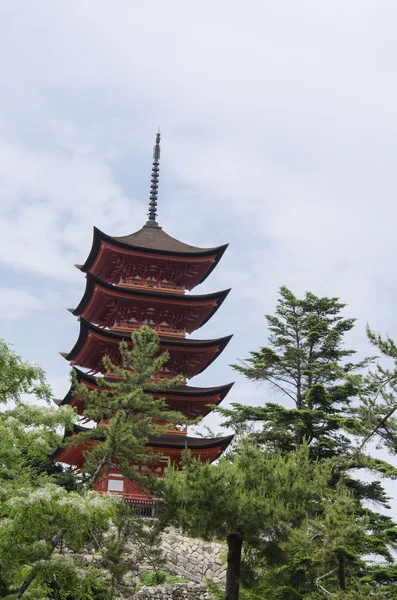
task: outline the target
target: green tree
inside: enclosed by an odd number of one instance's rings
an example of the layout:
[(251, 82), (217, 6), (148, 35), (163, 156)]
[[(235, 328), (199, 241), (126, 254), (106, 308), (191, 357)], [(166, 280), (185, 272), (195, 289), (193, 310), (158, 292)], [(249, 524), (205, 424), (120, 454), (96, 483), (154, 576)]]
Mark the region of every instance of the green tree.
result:
[[(107, 355), (102, 360), (109, 376), (97, 378), (98, 390), (90, 390), (83, 384), (79, 384), (73, 371), (72, 375), (75, 391), (83, 406), (83, 417), (96, 422), (96, 427), (69, 437), (66, 443), (86, 446), (85, 461), (82, 471), (86, 476), (85, 485), (91, 487), (111, 468), (117, 469), (143, 492), (158, 498), (160, 490), (158, 477), (151, 472), (151, 465), (158, 460), (158, 454), (153, 451), (149, 444), (151, 438), (156, 437), (174, 425), (188, 422), (182, 413), (167, 409), (166, 398), (154, 398), (153, 393), (165, 390), (180, 382), (182, 378), (164, 379), (158, 384), (154, 379), (155, 375), (169, 359), (168, 351), (160, 353), (160, 343), (157, 335), (150, 327), (145, 326), (131, 334), (131, 343), (121, 342), (119, 346), (121, 359), (120, 364), (114, 364)], [(104, 556), (104, 563), (111, 574), (112, 587), (117, 593), (123, 590), (123, 576), (131, 567), (131, 562), (125, 560), (124, 549), (127, 538), (134, 539), (140, 550), (137, 556), (144, 554), (146, 561), (156, 568), (160, 558), (156, 549), (156, 541), (160, 526), (155, 522), (147, 522), (144, 527), (133, 510), (124, 511), (120, 508), (116, 521), (117, 527), (112, 535), (96, 537), (95, 544)], [(146, 466), (142, 472), (133, 468), (136, 464)]]
[(380, 353), (381, 357), (392, 365), (388, 367), (378, 362), (375, 369), (368, 376), (368, 393), (363, 397), (363, 401), (359, 411), (362, 425), (366, 433), (363, 445), (364, 446), (370, 441), (376, 441), (393, 454), (397, 454), (397, 346), (393, 339), (377, 334), (367, 326), (367, 333), (369, 340)]
[[(390, 518), (364, 507), (366, 500), (388, 508), (388, 499), (380, 481), (383, 476), (397, 477), (397, 470), (384, 461), (376, 460), (360, 451), (360, 444), (367, 430), (360, 416), (364, 400), (372, 392), (365, 377), (365, 371), (374, 359), (366, 359), (356, 362), (352, 361), (353, 351), (344, 347), (344, 336), (354, 327), (354, 319), (343, 318), (342, 311), (345, 306), (336, 298), (320, 298), (309, 292), (300, 300), (289, 289), (282, 287), (274, 315), (266, 315), (269, 332), (268, 345), (252, 353), (244, 363), (232, 366), (252, 381), (266, 383), (266, 389), (280, 394), (280, 402), (266, 402), (260, 406), (246, 406), (236, 403), (229, 409), (217, 409), (225, 418), (224, 425), (232, 427), (238, 432), (249, 431), (265, 452), (277, 450), (287, 453), (304, 442), (309, 444), (311, 460), (331, 458), (339, 469), (335, 473), (335, 485), (342, 479), (351, 491), (356, 501), (355, 518), (360, 519), (368, 534), (357, 537), (353, 548), (339, 554), (339, 562), (356, 577), (369, 577), (371, 572), (370, 563), (364, 559), (366, 555), (375, 554), (393, 564), (392, 548), (396, 548), (397, 528)], [(372, 482), (366, 482), (353, 475), (352, 469), (370, 471), (377, 479)], [(284, 566), (292, 557), (281, 552), (278, 568)], [(341, 570), (339, 576), (341, 589), (345, 584)]]
[(354, 327), (354, 319), (346, 319), (340, 314), (345, 305), (339, 302), (337, 298), (319, 298), (308, 292), (303, 300), (296, 298), (290, 290), (282, 286), (274, 315), (266, 315), (269, 332), (269, 345), (250, 353), (250, 357), (241, 364), (231, 366), (252, 381), (268, 383), (269, 391), (279, 394), (287, 406), (276, 403), (267, 402), (264, 406), (252, 407), (234, 403), (231, 410), (218, 409), (227, 418), (226, 425), (236, 428), (243, 427), (249, 422), (259, 423), (261, 427), (257, 435), (258, 441), (268, 447), (289, 451), (304, 440), (310, 445), (311, 456), (320, 458), (343, 454), (350, 446), (350, 440), (345, 434), (355, 432), (355, 422), (350, 408), (362, 385), (362, 369), (368, 365), (371, 359), (355, 362), (348, 360), (356, 351), (343, 348), (344, 335)]
[(6, 404), (11, 402), (20, 403), (24, 394), (35, 397), (38, 400), (50, 401), (51, 397), (51, 390), (46, 380), (44, 371), (38, 366), (22, 360), (20, 356), (16, 354), (4, 340), (0, 339), (0, 404)]
[[(13, 406), (0, 414), (0, 479), (8, 484), (0, 490), (0, 526), (1, 531), (0, 554), (0, 581), (7, 593), (34, 598), (47, 597), (50, 592), (55, 597), (77, 600), (120, 592), (126, 567), (123, 555), (123, 545), (127, 535), (133, 537), (144, 551), (149, 548), (157, 532), (155, 527), (143, 527), (132, 511), (115, 510), (119, 499), (100, 496), (88, 490), (107, 467), (116, 467), (127, 477), (149, 492), (155, 493), (157, 479), (150, 474), (150, 463), (157, 457), (147, 444), (150, 438), (159, 434), (173, 423), (185, 422), (182, 414), (167, 410), (164, 399), (153, 399), (152, 392), (174, 385), (180, 379), (164, 380), (160, 386), (152, 381), (154, 373), (160, 369), (168, 359), (168, 353), (159, 354), (159, 339), (150, 328), (145, 327), (132, 335), (132, 349), (125, 342), (120, 345), (122, 366), (115, 365), (105, 356), (104, 365), (116, 377), (116, 381), (99, 378), (100, 391), (91, 391), (75, 382), (77, 393), (85, 405), (84, 416), (98, 422), (98, 427), (78, 435), (66, 436), (67, 444), (89, 443), (84, 469), (86, 476), (77, 493), (58, 486), (60, 474), (48, 464), (48, 453), (63, 443), (58, 429), (62, 425), (71, 433), (77, 416), (70, 407), (35, 406), (23, 401), (23, 396), (29, 393), (41, 400), (49, 400), (51, 393), (41, 369), (24, 362), (4, 344), (2, 348), (2, 363), (4, 368), (0, 375), (3, 402), (11, 401)], [(59, 544), (64, 541), (77, 549), (89, 540), (93, 541), (103, 556), (104, 565), (111, 573), (112, 592), (96, 570), (84, 568), (80, 586), (73, 583), (82, 567), (77, 560), (59, 553)], [(131, 466), (137, 463), (147, 465), (147, 474), (140, 477)], [(116, 524), (116, 533), (105, 536), (110, 516)], [(16, 545), (11, 546), (22, 521), (24, 525)], [(57, 583), (53, 580), (52, 571), (57, 572)]]
[[(1, 392), (0, 401), (4, 406), (0, 414), (0, 597), (5, 598), (16, 598), (24, 595), (36, 600), (47, 598), (51, 585), (46, 559), (51, 556), (51, 561), (57, 561), (57, 572), (73, 573), (76, 578), (80, 571), (87, 585), (94, 586), (95, 575), (71, 561), (70, 557), (54, 552), (58, 543), (60, 530), (69, 544), (79, 547), (86, 539), (90, 528), (107, 529), (109, 519), (115, 512), (114, 500), (100, 499), (94, 494), (69, 493), (65, 488), (57, 484), (57, 474), (48, 468), (48, 453), (61, 442), (60, 428), (72, 429), (76, 416), (70, 407), (55, 408), (49, 405), (51, 392), (41, 368), (22, 361), (5, 342), (1, 342), (0, 371)], [(35, 400), (48, 402), (44, 407), (30, 404), (31, 397)], [(90, 597), (82, 592), (72, 597), (76, 600)]]
[(167, 408), (165, 398), (154, 398), (152, 393), (164, 390), (180, 382), (182, 378), (163, 379), (157, 384), (153, 379), (154, 375), (169, 359), (168, 351), (159, 354), (160, 344), (157, 334), (149, 327), (143, 326), (140, 331), (131, 333), (132, 348), (125, 342), (120, 342), (121, 365), (115, 365), (106, 355), (103, 360), (110, 378), (97, 377), (99, 390), (90, 390), (83, 384), (79, 384), (74, 375), (74, 383), (77, 394), (84, 405), (83, 416), (98, 423), (95, 428), (74, 436), (68, 443), (75, 445), (88, 443), (85, 459), (84, 471), (90, 475), (92, 484), (105, 468), (112, 467), (118, 469), (126, 478), (149, 490), (156, 486), (157, 478), (152, 476), (149, 467), (144, 476), (133, 469), (133, 464), (150, 465), (158, 456), (148, 444), (150, 438), (158, 436), (171, 426), (188, 422), (183, 414)]
[[(334, 503), (336, 494), (328, 484), (333, 475), (331, 462), (310, 462), (308, 447), (304, 445), (296, 452), (283, 455), (279, 452), (268, 455), (251, 443), (244, 443), (239, 451), (230, 459), (222, 457), (217, 465), (204, 464), (192, 459), (187, 453), (181, 470), (170, 468), (164, 482), (164, 496), (165, 504), (162, 516), (165, 522), (181, 526), (188, 534), (208, 539), (226, 540), (228, 549), (225, 600), (238, 600), (241, 574), (240, 570), (243, 549), (261, 553), (264, 543), (270, 544), (281, 539), (286, 543), (294, 529), (304, 521), (316, 519), (325, 502)], [(290, 595), (277, 596), (274, 589), (263, 598), (300, 598), (299, 594), (291, 596), (290, 584), (284, 586)], [(334, 546), (330, 552), (337, 552), (339, 547)], [(304, 576), (308, 576), (305, 568)]]
[[(88, 597), (82, 593), (88, 584), (83, 586), (86, 576), (92, 582), (95, 574), (69, 555), (60, 553), (57, 549), (61, 536), (68, 547), (79, 551), (90, 538), (92, 530), (102, 531), (108, 529), (108, 521), (115, 517), (117, 498), (98, 498), (94, 491), (83, 494), (75, 492), (69, 492), (62, 487), (52, 483), (41, 481), (39, 485), (27, 485), (14, 491), (2, 490), (0, 529), (0, 554), (2, 597), (13, 598), (25, 597), (35, 599), (47, 598), (52, 586), (53, 577), (50, 564), (55, 567), (60, 579), (70, 580), (70, 586), (61, 586), (62, 593), (66, 596), (72, 594), (73, 600), (81, 600)], [(82, 588), (80, 596), (72, 585), (75, 578), (82, 579)], [(99, 586), (100, 578), (98, 572), (95, 576)]]

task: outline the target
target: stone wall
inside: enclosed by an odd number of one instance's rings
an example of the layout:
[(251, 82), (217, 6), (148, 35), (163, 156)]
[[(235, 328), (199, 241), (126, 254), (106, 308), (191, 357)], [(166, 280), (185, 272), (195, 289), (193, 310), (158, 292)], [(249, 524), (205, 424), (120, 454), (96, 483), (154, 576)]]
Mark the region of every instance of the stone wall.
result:
[(151, 587), (145, 586), (138, 592), (134, 595), (134, 600), (212, 600), (212, 596), (203, 585), (191, 582), (186, 584), (166, 584), (156, 587)]
[(214, 583), (222, 585), (225, 581), (226, 573), (226, 548), (223, 544), (212, 542), (206, 542), (199, 539), (187, 537), (181, 534), (178, 530), (171, 529), (162, 534), (161, 548), (165, 559), (165, 570), (168, 570), (174, 574), (182, 576), (199, 583), (203, 583), (207, 579), (211, 579)]
[[(184, 578), (190, 583), (178, 584), (166, 584), (156, 587), (145, 586), (133, 597), (142, 600), (208, 600), (212, 597), (206, 589), (206, 579), (212, 580), (216, 584), (223, 588), (226, 577), (226, 546), (220, 543), (208, 542), (199, 539), (186, 536), (176, 529), (169, 529), (162, 533), (159, 546), (164, 562), (159, 569)], [(132, 539), (127, 542), (125, 549), (125, 559), (131, 563), (131, 570), (124, 576), (125, 584), (133, 590), (139, 581), (139, 572), (143, 570), (152, 570), (152, 565), (142, 557), (138, 558), (136, 542)], [(78, 552), (82, 560), (98, 568), (106, 569), (101, 553), (91, 543), (82, 551)], [(72, 550), (64, 547), (62, 551), (74, 554)]]

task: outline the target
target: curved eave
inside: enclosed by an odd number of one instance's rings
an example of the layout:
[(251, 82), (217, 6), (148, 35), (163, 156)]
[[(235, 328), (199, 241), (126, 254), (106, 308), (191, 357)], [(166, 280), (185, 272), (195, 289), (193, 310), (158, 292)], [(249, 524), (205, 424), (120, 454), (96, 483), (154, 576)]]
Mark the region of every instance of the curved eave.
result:
[(86, 277), (86, 286), (84, 294), (78, 306), (74, 309), (69, 309), (74, 316), (80, 316), (87, 306), (96, 288), (109, 291), (113, 294), (121, 294), (131, 296), (132, 300), (135, 297), (151, 300), (152, 299), (168, 300), (172, 303), (177, 303), (182, 302), (194, 305), (198, 305), (203, 302), (216, 300), (217, 303), (209, 314), (201, 324), (197, 328), (202, 327), (215, 313), (219, 308), (231, 290), (229, 289), (214, 293), (199, 295), (188, 295), (175, 296), (175, 294), (165, 292), (149, 291), (129, 288), (121, 286), (112, 285), (93, 275), (88, 273)]
[(178, 397), (203, 398), (219, 395), (220, 399), (218, 403), (222, 402), (233, 386), (234, 382), (228, 384), (211, 388), (205, 388), (182, 385), (173, 387), (163, 390), (159, 390), (152, 393), (155, 395), (170, 398)]
[(198, 283), (202, 283), (209, 275), (215, 267), (223, 255), (228, 246), (228, 244), (212, 248), (198, 248), (188, 251), (165, 250), (130, 244), (108, 235), (104, 233), (94, 226), (94, 230), (92, 246), (88, 257), (83, 265), (76, 265), (82, 272), (88, 272), (94, 262), (100, 248), (102, 240), (115, 247), (116, 251), (119, 248), (153, 255), (154, 254), (165, 256), (185, 258), (214, 256), (214, 262)]
[[(177, 397), (202, 398), (219, 395), (220, 399), (217, 404), (221, 403), (234, 385), (234, 382), (219, 386), (206, 388), (202, 387), (196, 387), (185, 385), (179, 385), (152, 392), (155, 396), (168, 397), (172, 398)], [(85, 373), (76, 367), (72, 367), (76, 375), (79, 383), (84, 382), (93, 385), (97, 385), (97, 377)], [(52, 399), (58, 406), (70, 404), (74, 396), (72, 388), (71, 386), (63, 399)], [(107, 380), (111, 380), (111, 378), (107, 378)]]
[(205, 450), (215, 448), (220, 448), (223, 452), (234, 438), (234, 435), (216, 438), (197, 438), (168, 434), (164, 434), (156, 438), (151, 438), (148, 445), (154, 448), (156, 447), (172, 449), (179, 449), (183, 450), (186, 448), (190, 450)]
[[(71, 361), (75, 358), (85, 343), (89, 331), (110, 340), (120, 343), (119, 342), (130, 339), (130, 333), (123, 333), (110, 330), (102, 329), (81, 318), (80, 321), (80, 328), (79, 337), (71, 351), (68, 353), (60, 353), (66, 360)], [(206, 340), (196, 340), (183, 338), (179, 339), (159, 335), (160, 345), (171, 347), (206, 348), (219, 346), (219, 353), (221, 353), (234, 335), (227, 336), (222, 338)]]
[[(225, 437), (203, 438), (196, 438), (185, 436), (169, 434), (165, 433), (157, 437), (150, 438), (147, 445), (153, 448), (176, 449), (180, 449), (182, 452), (184, 449), (195, 450), (206, 450), (218, 448), (223, 452), (227, 448), (234, 438), (234, 434)], [(64, 438), (67, 438), (74, 434), (89, 432), (92, 429), (78, 424), (74, 424), (72, 432), (67, 432)], [(61, 446), (52, 453), (52, 457), (54, 458), (64, 450), (66, 446)]]

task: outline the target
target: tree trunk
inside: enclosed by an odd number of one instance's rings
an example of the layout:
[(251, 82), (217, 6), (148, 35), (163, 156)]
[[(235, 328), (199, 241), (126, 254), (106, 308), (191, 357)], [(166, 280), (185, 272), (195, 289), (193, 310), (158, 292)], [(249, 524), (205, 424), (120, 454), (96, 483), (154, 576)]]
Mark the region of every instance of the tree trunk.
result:
[(234, 531), (233, 533), (229, 534), (227, 538), (228, 547), (227, 566), (226, 581), (225, 600), (239, 600), (239, 585), (240, 571), (242, 547), (243, 540), (241, 534)]
[(339, 585), (340, 589), (345, 590), (346, 590), (345, 571), (344, 557), (343, 555), (339, 555), (338, 560), (338, 577)]

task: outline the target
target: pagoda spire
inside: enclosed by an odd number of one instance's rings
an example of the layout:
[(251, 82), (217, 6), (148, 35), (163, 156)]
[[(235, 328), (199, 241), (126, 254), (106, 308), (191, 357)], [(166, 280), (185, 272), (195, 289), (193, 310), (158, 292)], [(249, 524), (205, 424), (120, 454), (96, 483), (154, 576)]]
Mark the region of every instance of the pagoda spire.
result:
[(160, 131), (156, 135), (156, 141), (153, 152), (153, 161), (152, 170), (150, 191), (148, 219), (145, 226), (155, 227), (159, 227), (159, 226), (156, 220), (157, 214), (157, 204), (158, 192), (159, 172), (160, 150)]

